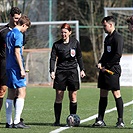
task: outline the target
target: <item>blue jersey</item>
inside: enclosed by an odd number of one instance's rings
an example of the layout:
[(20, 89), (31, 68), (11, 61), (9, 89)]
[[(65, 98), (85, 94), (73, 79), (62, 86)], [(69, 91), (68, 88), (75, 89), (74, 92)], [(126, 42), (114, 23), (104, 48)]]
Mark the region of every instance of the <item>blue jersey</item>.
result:
[[(20, 52), (21, 56), (22, 57), (22, 53), (23, 39), (23, 34), (16, 28), (14, 28), (14, 29), (8, 32), (6, 38), (6, 69), (12, 69), (10, 68), (18, 69), (19, 67), (15, 54), (15, 50), (16, 46), (18, 49), (18, 47), (20, 48)], [(23, 58), (22, 58), (22, 62), (23, 62)]]
[(15, 48), (20, 48), (20, 53), (22, 61), (23, 64), (22, 52), (23, 40), (23, 34), (16, 28), (14, 28), (14, 29), (7, 33), (6, 40), (6, 73), (8, 78), (7, 85), (10, 88), (15, 88), (13, 89), (24, 87), (26, 87), (26, 78), (23, 78), (21, 77), (20, 68), (16, 58), (15, 52)]

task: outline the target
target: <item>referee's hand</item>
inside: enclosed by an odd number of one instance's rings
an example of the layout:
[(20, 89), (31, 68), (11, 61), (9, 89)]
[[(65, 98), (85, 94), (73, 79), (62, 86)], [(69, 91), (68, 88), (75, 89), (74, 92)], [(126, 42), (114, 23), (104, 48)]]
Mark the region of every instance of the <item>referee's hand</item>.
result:
[(102, 69), (102, 65), (103, 64), (99, 63), (95, 66), (99, 69)]
[(101, 63), (99, 63), (95, 66), (103, 72), (105, 72), (105, 68), (104, 66), (103, 68)]
[(55, 72), (51, 72), (50, 77), (52, 78), (50, 79), (55, 79)]
[(82, 70), (80, 73), (81, 78), (84, 78), (86, 76), (84, 71)]

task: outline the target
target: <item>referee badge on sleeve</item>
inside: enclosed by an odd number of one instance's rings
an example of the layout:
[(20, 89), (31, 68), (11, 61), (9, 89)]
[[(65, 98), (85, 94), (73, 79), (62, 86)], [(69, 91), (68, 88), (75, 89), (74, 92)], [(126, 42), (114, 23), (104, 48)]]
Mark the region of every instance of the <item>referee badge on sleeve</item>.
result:
[(77, 54), (76, 53), (75, 49), (71, 49), (70, 52), (71, 57), (73, 57)]

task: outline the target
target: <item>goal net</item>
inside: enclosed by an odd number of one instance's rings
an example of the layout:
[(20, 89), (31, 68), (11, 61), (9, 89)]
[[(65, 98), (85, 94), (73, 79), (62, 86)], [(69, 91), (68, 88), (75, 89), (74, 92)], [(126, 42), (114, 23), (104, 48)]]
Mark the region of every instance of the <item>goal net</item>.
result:
[(50, 83), (49, 70), (49, 56), (51, 49), (47, 49), (49, 48), (45, 49), (25, 49), (24, 51), (25, 67), (26, 70), (30, 70), (29, 71), (26, 75), (27, 83), (30, 84), (40, 84), (40, 85), (44, 84), (48, 84)]
[(42, 85), (51, 84), (52, 81), (50, 77), (49, 68), (49, 62), (51, 50), (53, 43), (59, 39), (60, 39), (60, 27), (63, 23), (67, 23), (71, 25), (72, 31), (72, 36), (75, 36), (79, 41), (79, 25), (78, 21), (57, 21), (53, 22), (34, 22), (30, 23), (33, 25), (28, 30), (26, 33), (26, 43), (24, 53), (25, 64), (25, 68), (29, 70), (29, 73), (26, 74), (27, 78), (27, 83), (30, 84)]

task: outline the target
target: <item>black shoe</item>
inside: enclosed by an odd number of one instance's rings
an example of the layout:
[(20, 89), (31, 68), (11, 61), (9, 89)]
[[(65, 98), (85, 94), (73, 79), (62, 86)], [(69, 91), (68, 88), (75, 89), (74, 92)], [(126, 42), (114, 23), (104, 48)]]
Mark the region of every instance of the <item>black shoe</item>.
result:
[(30, 127), (24, 124), (24, 119), (22, 118), (20, 118), (20, 122), (25, 126), (28, 128), (30, 128)]
[(8, 128), (12, 128), (13, 127), (12, 123), (10, 126), (7, 122), (5, 127)]
[(25, 120), (22, 118), (20, 118), (20, 122), (23, 122)]
[(105, 127), (106, 125), (104, 121), (103, 120), (99, 120), (97, 117), (96, 120), (94, 124), (93, 123), (92, 127)]
[(116, 123), (116, 127), (119, 128), (123, 128), (124, 127), (124, 123), (122, 119), (123, 118), (118, 118), (118, 122)]
[(30, 128), (30, 127), (26, 125), (22, 122), (17, 123), (19, 124), (13, 124), (13, 128)]
[(54, 122), (53, 126), (60, 126), (60, 123), (58, 122)]

